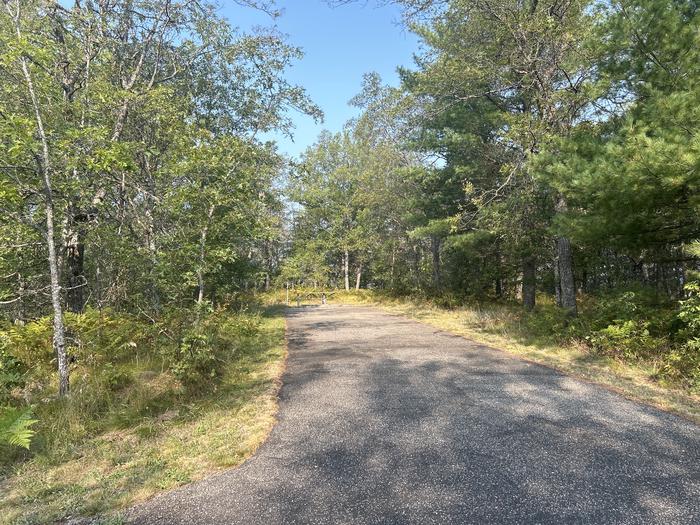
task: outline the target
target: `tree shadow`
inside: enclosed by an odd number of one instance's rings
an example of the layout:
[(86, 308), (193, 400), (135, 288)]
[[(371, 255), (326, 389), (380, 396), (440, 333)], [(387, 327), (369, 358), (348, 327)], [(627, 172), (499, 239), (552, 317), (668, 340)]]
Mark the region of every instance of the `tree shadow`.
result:
[(348, 309), (341, 315), (331, 310), (309, 312), (290, 318), (290, 357), (281, 395), (279, 423), (257, 455), (244, 466), (153, 501), (157, 513), (142, 513), (141, 523), (645, 523), (697, 523), (700, 518), (700, 428), (659, 410), (630, 402), (606, 390), (467, 340), (369, 309)]

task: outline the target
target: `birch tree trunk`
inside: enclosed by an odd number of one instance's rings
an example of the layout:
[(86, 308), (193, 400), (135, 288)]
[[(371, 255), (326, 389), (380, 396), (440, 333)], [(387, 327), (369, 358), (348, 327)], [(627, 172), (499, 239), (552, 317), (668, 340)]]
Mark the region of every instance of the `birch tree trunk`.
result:
[(344, 282), (345, 290), (348, 291), (350, 290), (349, 277), (349, 253), (347, 249), (344, 252), (343, 260), (344, 274)]
[(358, 290), (360, 289), (362, 272), (362, 264), (360, 264), (357, 269), (356, 274), (356, 282), (355, 289)]
[(200, 235), (199, 258), (199, 264), (197, 269), (198, 293), (197, 303), (201, 304), (204, 297), (204, 289), (205, 285), (204, 278), (204, 270), (206, 255), (206, 242), (209, 229), (215, 209), (215, 205), (211, 204), (207, 213), (207, 219)]
[[(46, 240), (48, 251), (48, 259), (50, 278), (51, 301), (53, 312), (53, 345), (56, 356), (59, 379), (59, 397), (67, 396), (70, 387), (68, 358), (65, 346), (65, 331), (61, 301), (60, 275), (55, 242), (55, 211), (51, 175), (52, 169), (47, 136), (45, 130), (39, 102), (26, 58), (23, 54), (20, 58), (20, 64), (34, 113), (37, 130), (41, 145), (41, 152), (38, 161), (39, 171), (42, 177), (45, 208)], [(16, 0), (15, 5), (15, 10), (13, 14), (9, 3), (5, 4), (9, 15), (13, 20), (18, 41), (23, 40), (20, 25), (20, 1)]]

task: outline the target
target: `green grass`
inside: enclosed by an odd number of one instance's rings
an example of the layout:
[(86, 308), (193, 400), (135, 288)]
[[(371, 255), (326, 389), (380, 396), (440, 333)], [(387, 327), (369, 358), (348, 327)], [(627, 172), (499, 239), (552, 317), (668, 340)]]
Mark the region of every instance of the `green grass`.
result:
[[(266, 437), (275, 422), (278, 388), (286, 354), (283, 308), (271, 307), (265, 311), (255, 332), (239, 339), (227, 358), (217, 381), (185, 389), (158, 359), (144, 357), (119, 365), (135, 379), (107, 401), (99, 397), (91, 403), (104, 406), (86, 406), (89, 397), (74, 391), (69, 401), (48, 403), (39, 413), (41, 429), (29, 453), (15, 452), (3, 462), (0, 483), (0, 523), (50, 523), (76, 516), (105, 516), (105, 523), (118, 523), (120, 511), (159, 492), (199, 479), (211, 472), (240, 464), (253, 453)], [(87, 409), (100, 416), (91, 421), (83, 415)], [(42, 436), (52, 435), (52, 440), (42, 441)]]
[[(493, 303), (442, 307), (427, 299), (399, 298), (364, 290), (357, 292), (339, 292), (329, 296), (329, 303), (370, 305), (379, 307), (391, 313), (402, 315), (444, 330), (499, 349), (522, 358), (557, 369), (578, 378), (599, 384), (628, 398), (670, 411), (700, 424), (700, 396), (683, 385), (665, 380), (659, 376), (659, 363), (652, 360), (633, 360), (596, 354), (581, 340), (562, 338), (562, 326), (553, 306), (543, 300), (539, 310), (529, 316), (524, 316), (519, 306), (511, 304)], [(318, 304), (318, 300), (309, 297), (301, 304)], [(268, 299), (282, 301), (282, 296), (278, 293)]]

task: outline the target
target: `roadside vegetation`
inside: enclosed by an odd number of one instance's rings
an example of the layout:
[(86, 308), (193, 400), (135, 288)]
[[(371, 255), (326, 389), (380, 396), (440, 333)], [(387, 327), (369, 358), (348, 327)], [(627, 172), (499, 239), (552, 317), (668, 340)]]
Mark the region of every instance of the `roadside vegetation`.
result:
[[(273, 142), (258, 139), (267, 132), (290, 133), (289, 109), (319, 119), (322, 115), (300, 86), (288, 83), (285, 71), (302, 54), (272, 27), (241, 31), (212, 2), (163, 0), (57, 2), (52, 0), (7, 0), (0, 3), (0, 523), (43, 523), (112, 511), (225, 466), (236, 465), (252, 453), (265, 436), (274, 419), (276, 389), (284, 354), (284, 323), (279, 311), (260, 309), (250, 291), (268, 284), (281, 256), (284, 209), (277, 181), (288, 165)], [(269, 1), (243, 1), (228, 10), (232, 19), (247, 9), (262, 9), (273, 20), (278, 14)]]
[[(241, 461), (255, 449), (273, 422), (275, 388), (284, 354), (280, 313), (257, 306), (264, 291), (295, 304), (299, 291), (342, 290), (329, 298), (377, 302), (416, 318), (619, 389), (627, 394), (696, 418), (700, 375), (700, 14), (696, 0), (395, 0), (403, 8), (405, 26), (422, 41), (414, 65), (400, 69), (400, 85), (387, 86), (375, 72), (365, 75), (360, 93), (350, 101), (357, 114), (339, 133), (323, 132), (298, 160), (286, 158), (268, 136), (293, 134), (291, 110), (318, 121), (324, 116), (301, 87), (287, 81), (287, 70), (303, 55), (273, 25), (279, 13), (273, 0), (232, 1), (224, 19), (216, 3), (203, 0), (2, 0), (0, 12), (0, 521), (31, 523), (118, 510), (149, 495)], [(247, 8), (270, 16), (271, 27), (242, 32), (234, 19)]]
[(55, 398), (57, 386), (50, 349), (51, 327), (46, 319), (2, 331), (4, 345), (14, 345), (16, 380), (2, 395), (22, 397), (33, 410), (32, 440), (29, 449), (0, 444), (0, 523), (51, 523), (71, 517), (109, 513), (116, 520), (119, 511), (158, 492), (201, 478), (205, 474), (241, 463), (254, 452), (274, 424), (277, 401), (276, 397), (285, 356), (283, 309), (272, 307), (266, 309), (221, 307), (209, 312), (171, 312), (153, 325), (131, 316), (89, 310), (79, 316), (67, 316), (67, 325), (82, 346), (71, 351), (75, 357), (73, 391), (69, 399)]

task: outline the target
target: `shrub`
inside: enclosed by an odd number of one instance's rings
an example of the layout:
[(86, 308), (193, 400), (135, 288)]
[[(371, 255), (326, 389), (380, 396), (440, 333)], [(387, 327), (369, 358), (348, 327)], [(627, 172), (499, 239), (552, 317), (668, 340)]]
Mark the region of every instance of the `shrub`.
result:
[(162, 347), (162, 352), (172, 373), (185, 385), (190, 387), (216, 378), (220, 375), (222, 366), (232, 355), (242, 339), (254, 337), (259, 333), (261, 321), (259, 314), (252, 314), (245, 310), (233, 314), (226, 308), (205, 311), (189, 310), (169, 313), (166, 322), (167, 329), (171, 335), (177, 335), (177, 346), (167, 345)]
[(692, 281), (686, 284), (685, 289), (688, 298), (680, 302), (680, 309), (678, 315), (679, 320), (684, 323), (685, 335), (690, 338), (695, 337), (700, 337), (700, 281)]
[(464, 304), (464, 299), (452, 293), (443, 293), (433, 299), (433, 303), (436, 307), (451, 310), (458, 308)]
[(694, 390), (700, 390), (700, 281), (691, 281), (684, 286), (688, 297), (680, 303), (680, 307), (677, 317), (681, 325), (678, 335), (679, 344), (667, 357), (664, 364), (664, 371), (666, 375), (685, 382)]
[[(75, 366), (97, 367), (109, 362), (116, 362), (129, 358), (133, 352), (141, 346), (152, 344), (156, 336), (153, 327), (128, 315), (116, 315), (107, 310), (100, 311), (88, 308), (84, 314), (65, 313), (67, 350)], [(4, 368), (2, 363), (12, 359), (22, 368), (33, 371), (35, 376), (53, 373), (55, 367), (52, 343), (52, 318), (48, 316), (22, 325), (12, 325), (3, 333), (0, 342), (0, 372)], [(3, 360), (2, 353), (11, 356)]]
[(675, 348), (665, 356), (664, 362), (662, 368), (662, 374), (668, 378), (684, 384), (694, 391), (700, 391), (700, 338), (694, 338)]
[(538, 338), (556, 336), (556, 339), (566, 339), (569, 335), (567, 329), (571, 320), (564, 310), (551, 305), (544, 305), (538, 307), (535, 311), (523, 313), (521, 318), (524, 329), (527, 334)]
[(595, 331), (603, 329), (611, 325), (621, 324), (625, 321), (647, 321), (650, 333), (660, 335), (668, 332), (668, 324), (674, 315), (672, 308), (665, 308), (659, 301), (657, 294), (653, 289), (641, 287), (637, 288), (610, 292), (597, 299), (587, 313), (586, 318), (590, 331)]
[(649, 358), (662, 355), (660, 350), (668, 346), (664, 339), (654, 337), (650, 334), (648, 321), (634, 320), (617, 320), (601, 330), (596, 331), (587, 338), (592, 348), (602, 354), (629, 359), (638, 359)]
[(207, 379), (212, 379), (216, 377), (218, 372), (217, 368), (217, 359), (212, 344), (211, 339), (207, 334), (194, 330), (183, 338), (174, 356), (171, 356), (171, 362), (170, 369), (176, 377), (183, 383), (191, 386), (202, 382)]
[(46, 372), (52, 370), (53, 351), (52, 344), (52, 319), (48, 316), (25, 324), (11, 325), (4, 333), (6, 340), (6, 352), (22, 365), (28, 369), (40, 370)]

